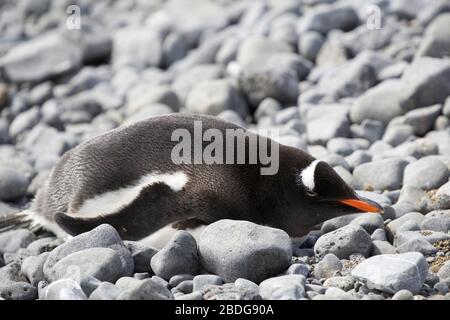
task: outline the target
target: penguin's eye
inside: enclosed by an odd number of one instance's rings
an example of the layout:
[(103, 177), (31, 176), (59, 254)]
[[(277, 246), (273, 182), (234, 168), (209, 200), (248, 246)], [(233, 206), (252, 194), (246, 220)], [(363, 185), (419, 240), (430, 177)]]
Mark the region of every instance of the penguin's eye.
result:
[(307, 189), (306, 192), (307, 195), (311, 197), (313, 197), (317, 196), (317, 193), (311, 190)]

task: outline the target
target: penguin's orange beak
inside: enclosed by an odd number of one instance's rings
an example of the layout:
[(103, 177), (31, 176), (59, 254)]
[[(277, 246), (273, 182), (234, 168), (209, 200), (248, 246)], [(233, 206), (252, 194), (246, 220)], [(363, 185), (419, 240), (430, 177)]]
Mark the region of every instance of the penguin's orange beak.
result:
[(363, 199), (345, 199), (343, 200), (339, 200), (341, 203), (355, 208), (361, 211), (365, 212), (378, 213), (382, 214), (383, 212), (383, 208), (378, 204), (374, 202), (367, 199), (361, 200)]

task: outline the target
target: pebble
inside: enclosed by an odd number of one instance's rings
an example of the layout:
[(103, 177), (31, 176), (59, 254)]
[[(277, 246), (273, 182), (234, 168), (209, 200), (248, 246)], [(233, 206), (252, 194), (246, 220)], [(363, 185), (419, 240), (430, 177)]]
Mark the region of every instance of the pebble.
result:
[(440, 280), (443, 281), (450, 281), (450, 262), (448, 261), (447, 260), (439, 270), (437, 274)]
[(270, 97), (268, 97), (261, 101), (255, 111), (254, 116), (257, 121), (259, 121), (265, 117), (273, 117), (277, 112), (281, 111), (282, 107), (278, 101)]
[(352, 276), (362, 281), (371, 289), (376, 289), (385, 292), (394, 294), (399, 291), (405, 289), (415, 293), (419, 292), (425, 280), (428, 270), (428, 265), (424, 257), (421, 253), (413, 252), (390, 255), (380, 255), (374, 256), (365, 260), (356, 266), (351, 273)]
[(349, 276), (344, 276), (342, 277), (333, 277), (329, 278), (324, 281), (323, 286), (326, 288), (335, 287), (333, 288), (338, 288), (346, 292), (354, 288), (355, 283), (355, 279), (353, 277)]
[(193, 280), (194, 278), (194, 276), (193, 275), (185, 274), (178, 274), (180, 275), (176, 275), (170, 278), (169, 282), (169, 286), (171, 287), (175, 287), (182, 282), (188, 280)]
[(240, 66), (245, 69), (257, 69), (266, 64), (272, 56), (283, 53), (288, 53), (292, 51), (292, 48), (284, 42), (266, 38), (259, 36), (253, 36), (248, 38), (241, 44), (237, 53), (237, 61)]
[(416, 212), (410, 212), (390, 222), (386, 225), (386, 230), (390, 236), (391, 240), (392, 239), (394, 238), (396, 234), (398, 229), (405, 223), (409, 221), (415, 222), (419, 225), (425, 218), (423, 214)]
[(383, 229), (384, 227), (384, 221), (381, 215), (377, 214), (370, 213), (366, 213), (357, 217), (350, 222), (350, 225), (353, 225), (362, 227), (367, 233), (371, 234), (377, 229)]
[(310, 272), (310, 268), (307, 265), (299, 263), (294, 263), (296, 264), (293, 264), (287, 269), (286, 274), (295, 274), (302, 275), (306, 278), (307, 278)]
[(350, 124), (346, 116), (337, 114), (324, 114), (324, 115), (315, 119), (308, 121), (306, 125), (308, 142), (312, 144), (319, 144), (324, 145), (333, 138), (340, 137), (345, 137), (349, 135), (350, 128)]
[(8, 166), (3, 165), (5, 164), (0, 163), (0, 201), (5, 201), (16, 200), (21, 197), (25, 195), (30, 181), (24, 173), (20, 171), (15, 168)]
[(354, 178), (353, 183), (354, 188), (365, 190), (395, 190), (400, 188), (403, 182), (403, 172), (408, 163), (408, 162), (402, 159), (387, 159), (383, 160), (379, 160), (363, 164), (355, 168), (353, 174)]
[(51, 251), (63, 242), (61, 240), (54, 237), (45, 237), (36, 240), (30, 243), (26, 248), (33, 255), (39, 255), (42, 253)]
[(29, 283), (28, 282), (24, 275), (21, 274), (20, 269), (21, 267), (19, 262), (13, 262), (0, 269), (0, 297), (6, 300), (32, 300), (36, 298), (37, 294), (37, 288)]
[(186, 110), (193, 113), (199, 113), (213, 115), (217, 115), (226, 110), (232, 110), (238, 113), (241, 117), (245, 118), (248, 113), (248, 108), (244, 99), (236, 88), (229, 83), (229, 81), (221, 79), (216, 79), (203, 82), (196, 85), (190, 92), (186, 102)]
[(411, 291), (404, 289), (399, 291), (393, 295), (392, 300), (413, 300), (413, 294)]
[(447, 27), (450, 21), (450, 13), (446, 13), (440, 15), (433, 20), (428, 26), (425, 31), (425, 35), (421, 42), (420, 46), (417, 52), (417, 56), (426, 56), (438, 58), (443, 58), (444, 52), (448, 52), (450, 49), (450, 44), (448, 31)]
[(450, 92), (450, 88), (443, 86), (450, 73), (450, 62), (443, 59), (439, 59), (427, 57), (421, 57), (415, 59), (405, 71), (402, 76), (401, 80), (408, 85), (406, 87), (401, 93), (400, 106), (403, 110), (410, 110), (418, 108), (422, 106), (429, 106), (443, 103)]
[(330, 151), (343, 156), (347, 156), (351, 154), (356, 150), (367, 149), (369, 146), (369, 142), (364, 139), (353, 139), (340, 137), (338, 138), (334, 138), (329, 140), (327, 144), (327, 149)]
[(387, 241), (373, 240), (371, 251), (370, 255), (373, 256), (387, 254), (395, 254), (399, 252), (400, 251), (393, 246)]
[(298, 84), (299, 80), (297, 75), (293, 70), (279, 69), (277, 65), (281, 62), (277, 58), (273, 60), (270, 60), (259, 68), (255, 69), (244, 69), (239, 75), (238, 84), (241, 91), (246, 95), (250, 105), (254, 108), (266, 98), (271, 97), (284, 104), (294, 103), (297, 99), (299, 94)]
[(431, 243), (426, 240), (422, 238), (418, 238), (416, 239), (412, 239), (398, 246), (397, 248), (400, 253), (411, 252), (419, 252), (426, 256), (429, 256), (436, 253), (438, 251)]
[(351, 254), (358, 253), (368, 256), (372, 245), (372, 241), (369, 234), (364, 229), (359, 226), (353, 225), (348, 225), (326, 234), (319, 238), (315, 244), (314, 249), (316, 256), (323, 256), (328, 253), (332, 253), (341, 259), (348, 258)]
[(341, 216), (336, 217), (325, 221), (322, 225), (321, 230), (321, 232), (325, 234), (343, 227), (347, 225), (352, 221), (361, 215), (360, 213), (355, 213), (357, 214), (349, 214)]
[[(286, 269), (290, 264), (292, 253), (292, 245), (289, 236), (282, 230), (261, 226), (247, 221), (231, 220), (221, 220), (209, 225), (201, 234), (199, 244), (199, 249), (202, 265), (209, 271), (219, 276), (226, 282), (232, 282), (239, 278), (244, 278), (253, 281), (257, 283)], [(223, 255), (229, 257), (226, 261), (222, 259)]]
[(315, 61), (316, 58), (324, 42), (324, 38), (319, 32), (315, 31), (309, 31), (301, 34), (299, 38), (298, 45), (298, 50), (300, 54), (306, 58), (311, 61)]
[(133, 27), (128, 27), (116, 31), (113, 35), (113, 52), (112, 61), (115, 66), (124, 66), (128, 65), (138, 68), (142, 68), (148, 66), (157, 66), (161, 64), (163, 51), (161, 37), (157, 32), (153, 32), (147, 28)]
[(196, 241), (191, 234), (185, 231), (178, 231), (171, 239), (164, 248), (154, 255), (151, 259), (151, 268), (155, 274), (164, 279), (168, 280), (172, 277), (179, 274), (190, 274), (194, 275), (198, 273), (200, 267)]
[(184, 294), (179, 296), (174, 297), (176, 301), (177, 300), (203, 300), (203, 293), (198, 291), (197, 292), (193, 292), (188, 294)]
[(70, 41), (68, 37), (65, 37), (57, 32), (50, 32), (19, 44), (2, 57), (0, 61), (0, 66), (11, 80), (15, 82), (34, 81), (44, 80), (50, 77), (62, 74), (69, 71), (78, 69), (81, 63), (82, 53), (79, 47)]
[(218, 277), (220, 276), (205, 274), (201, 274), (203, 275), (198, 275), (193, 278), (193, 291), (202, 291), (208, 287), (210, 285), (221, 285), (223, 282), (222, 278)]
[(365, 139), (373, 143), (374, 142), (381, 139), (383, 135), (384, 131), (384, 125), (380, 121), (368, 119), (364, 119), (360, 125), (354, 124), (351, 127), (351, 132), (354, 138), (360, 138)]
[(420, 228), (423, 230), (428, 230), (446, 233), (450, 230), (450, 210), (447, 210), (443, 211), (433, 211), (427, 214), (420, 224)]
[(372, 160), (372, 156), (371, 155), (368, 151), (361, 150), (357, 150), (345, 158), (346, 161), (352, 170), (358, 166), (371, 161)]
[[(437, 191), (435, 195), (431, 197), (432, 202), (433, 201), (435, 209), (450, 209), (450, 182), (446, 182), (448, 183), (443, 184)], [(448, 225), (448, 221), (440, 221), (443, 222), (442, 228), (444, 228)]]
[(431, 106), (420, 108), (410, 111), (403, 116), (403, 122), (408, 125), (412, 127), (414, 134), (418, 136), (422, 136), (432, 129), (435, 122), (437, 118), (441, 113), (442, 109), (442, 105), (439, 104)]
[(234, 283), (227, 283), (219, 286), (217, 285), (212, 285), (208, 287), (205, 291), (203, 295), (203, 300), (260, 300), (261, 298), (257, 293), (253, 291), (249, 291), (244, 288), (236, 286)]
[(396, 146), (400, 145), (404, 142), (409, 140), (413, 135), (414, 137), (414, 129), (411, 125), (405, 124), (397, 124), (395, 125), (390, 125), (386, 130), (383, 136), (383, 141), (395, 147)]
[(403, 184), (409, 184), (421, 188), (425, 190), (437, 189), (447, 181), (449, 177), (449, 170), (446, 165), (439, 160), (433, 157), (425, 157), (418, 160), (406, 166), (404, 174)]
[(115, 229), (111, 225), (103, 224), (90, 231), (75, 236), (68, 241), (59, 246), (52, 251), (51, 252), (44, 266), (44, 273), (46, 273), (62, 259), (72, 254), (86, 249), (95, 248), (109, 248), (115, 251), (120, 258), (122, 267), (120, 272), (121, 276), (132, 275), (134, 267), (133, 262), (133, 257), (123, 242)]
[(134, 261), (134, 272), (148, 272), (150, 269), (150, 262), (153, 256), (159, 251), (155, 248), (146, 246), (138, 242), (128, 241), (124, 241), (124, 243), (127, 247), (129, 251), (130, 251)]
[(450, 235), (445, 233), (438, 232), (426, 230), (424, 231), (406, 231), (398, 232), (395, 237), (394, 240), (394, 246), (398, 247), (407, 242), (414, 239), (418, 239), (422, 238), (431, 243), (433, 243), (437, 241), (445, 240), (449, 240), (450, 239)]
[(161, 283), (151, 279), (138, 280), (133, 278), (120, 278), (116, 283), (116, 285), (121, 291), (120, 295), (118, 296), (116, 300), (173, 300), (173, 296), (169, 289)]
[(26, 247), (35, 240), (35, 235), (27, 229), (18, 229), (9, 231), (0, 234), (0, 253), (13, 253), (17, 252), (20, 248), (24, 248)]
[(445, 283), (443, 282), (439, 282), (435, 284), (433, 288), (439, 293), (443, 295), (444, 295), (450, 292), (449, 286)]
[(121, 276), (122, 268), (122, 262), (119, 255), (114, 250), (107, 248), (91, 248), (72, 253), (61, 259), (53, 266), (50, 269), (44, 270), (45, 278), (51, 282), (64, 278), (71, 278), (79, 282), (84, 292), (88, 295), (93, 291), (92, 286), (92, 278), (102, 281), (113, 283)]
[(353, 122), (360, 123), (366, 119), (376, 120), (386, 125), (393, 119), (403, 113), (403, 111), (399, 104), (401, 93), (404, 89), (403, 81), (396, 79), (384, 81), (366, 91), (355, 100), (350, 111), (350, 117)]
[(24, 259), (21, 266), (21, 273), (25, 275), (29, 281), (33, 286), (37, 287), (39, 282), (45, 280), (43, 269), (44, 264), (47, 259), (49, 254), (48, 252), (44, 252), (38, 256), (30, 256)]
[[(277, 143), (303, 150), (330, 164), (337, 174), (361, 196), (380, 203), (384, 210), (383, 215), (359, 213), (337, 217), (323, 222), (301, 238), (292, 239), (283, 231), (242, 221), (213, 224), (209, 234), (196, 240), (186, 234), (181, 246), (173, 242), (160, 251), (136, 241), (124, 241), (112, 226), (104, 225), (70, 239), (57, 239), (45, 231), (12, 230), (0, 233), (0, 299), (108, 300), (145, 299), (209, 300), (312, 299), (386, 300), (390, 299), (441, 300), (450, 298), (446, 259), (450, 227), (450, 97), (450, 64), (448, 60), (450, 5), (444, 0), (434, 2), (395, 0), (380, 6), (382, 17), (380, 28), (368, 17), (364, 2), (339, 0), (273, 1), (266, 3), (238, 3), (172, 0), (148, 5), (136, 0), (132, 4), (80, 3), (83, 14), (82, 32), (58, 28), (67, 22), (64, 5), (24, 0), (16, 6), (6, 6), (1, 28), (6, 39), (0, 46), (0, 220), (28, 207), (61, 156), (80, 143), (114, 128), (152, 117), (179, 112), (206, 113), (256, 132), (278, 129)], [(367, 270), (361, 278), (350, 275), (360, 267)], [(63, 272), (68, 263), (76, 272)], [(417, 255), (405, 263), (404, 255)], [(61, 273), (71, 277), (57, 280)], [(423, 278), (428, 263), (431, 271)]]
[(311, 10), (304, 17), (299, 28), (302, 31), (316, 31), (325, 34), (331, 30), (335, 29), (350, 30), (357, 26), (359, 19), (355, 10), (351, 6), (337, 5), (331, 4), (333, 5), (324, 5)]
[(374, 230), (374, 231), (371, 235), (372, 240), (375, 241), (375, 240), (380, 241), (387, 241), (386, 233), (384, 229), (385, 228), (381, 228)]
[(235, 286), (241, 289), (250, 293), (251, 294), (256, 297), (259, 296), (259, 286), (255, 283), (246, 279), (240, 278), (234, 282)]
[(175, 289), (185, 294), (192, 293), (193, 291), (193, 280), (186, 280), (182, 282), (181, 282)]
[(314, 271), (314, 275), (316, 279), (325, 279), (330, 278), (335, 276), (335, 274), (341, 271), (343, 267), (342, 263), (339, 259), (338, 257), (331, 253), (327, 253), (315, 266)]
[(286, 276), (281, 276), (267, 279), (260, 283), (259, 288), (259, 293), (263, 299), (268, 300), (298, 300), (305, 297), (305, 288), (306, 280), (304, 276), (300, 275), (284, 275)]
[(116, 300), (119, 296), (121, 292), (121, 290), (115, 285), (111, 283), (107, 282), (103, 282), (89, 295), (89, 300)]
[(329, 287), (326, 291), (324, 296), (320, 296), (316, 299), (314, 300), (355, 300), (355, 297), (350, 293), (343, 290), (339, 288), (333, 287)]
[(43, 293), (39, 292), (40, 300), (87, 300), (87, 297), (81, 288), (79, 284), (72, 279), (61, 279), (50, 284), (46, 286), (42, 289)]

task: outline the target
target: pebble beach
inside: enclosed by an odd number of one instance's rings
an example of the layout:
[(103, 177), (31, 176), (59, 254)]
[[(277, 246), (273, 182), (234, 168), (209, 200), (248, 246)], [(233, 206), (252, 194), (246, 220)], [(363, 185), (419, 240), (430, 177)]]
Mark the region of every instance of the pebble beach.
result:
[(26, 226), (0, 231), (0, 300), (450, 300), (450, 2), (446, 0), (278, 0), (247, 1), (215, 0), (128, 0), (124, 1), (44, 0), (6, 0), (0, 2), (0, 222), (30, 206), (37, 192), (44, 186), (53, 167), (65, 153), (85, 141), (116, 128), (155, 116), (183, 112), (212, 115), (258, 133), (270, 129), (279, 131), (278, 142), (302, 150), (329, 164), (358, 194), (383, 206), (384, 214), (358, 213), (331, 218), (301, 238), (291, 238), (285, 231), (247, 221), (223, 219), (208, 225), (198, 238), (181, 229), (162, 249), (125, 239), (108, 223), (70, 238), (60, 238), (46, 230)]

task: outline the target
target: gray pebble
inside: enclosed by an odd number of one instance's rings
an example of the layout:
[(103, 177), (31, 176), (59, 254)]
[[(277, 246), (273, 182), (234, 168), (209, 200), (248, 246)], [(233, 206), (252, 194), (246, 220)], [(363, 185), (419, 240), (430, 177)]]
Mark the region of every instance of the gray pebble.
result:
[(40, 300), (87, 300), (87, 297), (77, 282), (72, 279), (61, 279), (56, 281), (41, 289), (40, 290)]
[(150, 269), (150, 262), (152, 258), (158, 251), (156, 248), (148, 247), (138, 242), (128, 241), (124, 241), (124, 242), (128, 249), (130, 251), (134, 261), (134, 272), (148, 272)]
[(354, 188), (365, 190), (395, 190), (401, 187), (403, 180), (403, 169), (407, 166), (408, 162), (402, 159), (385, 159), (363, 164), (355, 168), (353, 174), (354, 178), (353, 183)]
[(439, 160), (433, 157), (425, 157), (417, 161), (406, 166), (404, 174), (403, 184), (408, 184), (416, 186), (425, 190), (435, 189), (438, 188), (446, 182), (447, 182), (449, 175), (449, 171), (446, 165)]
[(122, 270), (122, 262), (119, 255), (114, 250), (107, 248), (91, 248), (73, 253), (61, 259), (52, 267), (44, 272), (46, 278), (52, 282), (64, 278), (71, 278), (79, 282), (84, 292), (85, 292), (89, 295), (93, 291), (91, 278), (99, 280), (113, 283), (121, 276)]
[(44, 279), (43, 265), (47, 259), (49, 254), (48, 252), (45, 252), (36, 257), (32, 256), (28, 257), (23, 260), (21, 267), (21, 271), (27, 278), (32, 285), (37, 287), (38, 283)]
[(192, 293), (193, 291), (193, 280), (186, 280), (182, 282), (175, 288), (185, 294)]
[[(257, 283), (268, 277), (279, 273), (286, 269), (290, 264), (292, 255), (292, 245), (289, 236), (282, 230), (261, 226), (247, 221), (229, 220), (221, 220), (209, 225), (202, 233), (199, 242), (199, 249), (201, 256), (202, 265), (209, 271), (221, 277), (224, 281), (229, 282), (234, 281), (238, 278), (244, 278), (253, 281)], [(222, 258), (226, 256), (226, 261)]]
[(116, 286), (122, 291), (116, 300), (173, 300), (173, 296), (169, 289), (165, 286), (158, 282), (152, 279), (139, 280), (132, 278), (121, 278), (116, 282)]
[(392, 300), (413, 300), (413, 294), (411, 291), (407, 290), (401, 290), (394, 294), (394, 295), (392, 298)]
[(339, 258), (347, 258), (354, 253), (360, 253), (368, 257), (372, 245), (372, 241), (369, 234), (362, 228), (359, 226), (349, 225), (326, 234), (319, 238), (314, 247), (315, 254), (318, 256), (323, 256), (328, 253), (333, 253)]
[(182, 274), (191, 274), (196, 275), (199, 271), (199, 260), (196, 241), (191, 234), (185, 231), (178, 231), (171, 239), (164, 248), (154, 255), (151, 260), (151, 267), (154, 273), (164, 279), (168, 280), (175, 275)]
[(170, 278), (169, 283), (170, 287), (175, 287), (182, 282), (186, 280), (191, 280), (195, 277), (193, 275), (187, 274), (178, 274), (180, 275), (176, 275)]
[(8, 201), (11, 200), (15, 200), (25, 195), (29, 184), (29, 180), (26, 175), (22, 172), (11, 166), (0, 163), (0, 200)]
[(121, 292), (121, 290), (115, 285), (111, 283), (107, 282), (103, 282), (89, 295), (89, 300), (116, 300), (119, 296)]
[(286, 275), (283, 276), (272, 278), (267, 279), (260, 283), (259, 288), (259, 292), (262, 298), (266, 300), (297, 300), (305, 297), (305, 289), (304, 287), (306, 283), (305, 277), (298, 275)]
[(428, 265), (424, 257), (421, 253), (413, 252), (390, 255), (377, 255), (365, 260), (356, 266), (352, 271), (351, 275), (362, 281), (371, 289), (375, 289), (390, 293), (395, 293), (403, 289), (406, 289), (416, 294), (421, 288), (428, 272)]
[(20, 248), (24, 248), (28, 246), (32, 242), (35, 240), (35, 235), (28, 230), (24, 229), (16, 229), (18, 230), (13, 230), (1, 233), (0, 236), (0, 253), (13, 253), (17, 252)]
[(204, 275), (198, 275), (193, 278), (193, 291), (202, 291), (207, 287), (210, 285), (220, 285), (224, 282), (223, 281), (219, 276), (206, 274)]
[(342, 263), (339, 259), (338, 257), (331, 253), (327, 253), (319, 262), (315, 266), (314, 271), (314, 275), (316, 279), (325, 279), (333, 277), (336, 273), (341, 271), (343, 267)]
[(32, 300), (36, 298), (37, 294), (37, 288), (28, 283), (24, 275), (21, 274), (20, 269), (21, 268), (20, 264), (16, 262), (13, 262), (0, 269), (0, 297), (7, 300)]
[(122, 241), (116, 230), (111, 225), (103, 224), (90, 231), (75, 236), (68, 241), (54, 249), (50, 254), (44, 266), (44, 273), (46, 273), (59, 261), (70, 254), (90, 248), (109, 248), (115, 251), (119, 256), (121, 261), (122, 267), (120, 274), (123, 275), (132, 275), (134, 267), (133, 259), (131, 254)]

